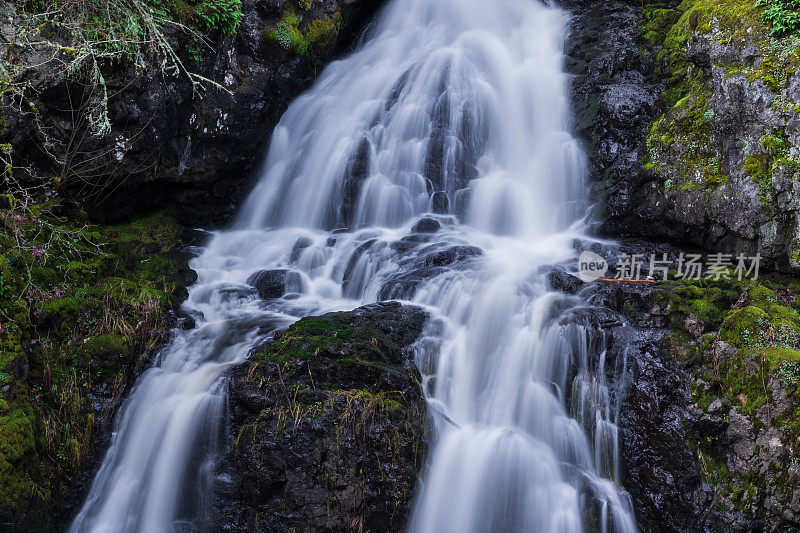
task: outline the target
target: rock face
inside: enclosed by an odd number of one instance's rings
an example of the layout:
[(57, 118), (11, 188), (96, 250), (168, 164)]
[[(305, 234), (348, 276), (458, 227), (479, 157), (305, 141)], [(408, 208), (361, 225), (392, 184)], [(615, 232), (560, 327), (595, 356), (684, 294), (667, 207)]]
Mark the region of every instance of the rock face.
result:
[(585, 140), (590, 156), (598, 229), (601, 234), (638, 236), (697, 246), (715, 252), (764, 256), (773, 268), (796, 271), (799, 232), (796, 214), (799, 203), (796, 187), (800, 139), (797, 105), (800, 87), (794, 72), (798, 52), (784, 40), (771, 37), (754, 2), (740, 0), (724, 3), (689, 0), (680, 3), (587, 2), (575, 6), (576, 20), (569, 50), (569, 68), (578, 75), (574, 86), (577, 129)]
[[(16, 47), (18, 20), (11, 5), (1, 2), (0, 40), (8, 44), (12, 58), (19, 62), (19, 76), (10, 83), (25, 88), (23, 98), (10, 91), (3, 91), (0, 127), (0, 143), (10, 143), (17, 181), (34, 185), (59, 175), (58, 192), (78, 199), (96, 219), (117, 219), (161, 207), (175, 208), (184, 221), (194, 223), (220, 222), (230, 215), (262, 159), (271, 132), (291, 100), (309, 86), (325, 62), (354, 39), (355, 34), (382, 2), (375, 0), (322, 0), (305, 3), (299, 14), (294, 2), (286, 0), (243, 0), (243, 17), (234, 35), (214, 37), (213, 49), (203, 49), (200, 62), (184, 57), (186, 68), (215, 82), (223, 89), (205, 82), (205, 89), (194, 89), (185, 75), (171, 76), (162, 71), (160, 57), (146, 57), (119, 65), (99, 65), (107, 101), (102, 109), (110, 128), (99, 136), (81, 116), (79, 106), (95, 96), (84, 86), (88, 83), (76, 74), (64, 75), (64, 65), (72, 60), (64, 46), (53, 56), (52, 46), (43, 50)], [(280, 41), (274, 30), (294, 12), (300, 44)], [(168, 33), (168, 37), (180, 51), (180, 33)], [(50, 38), (45, 27), (39, 37)]]
[(610, 221), (625, 216), (637, 207), (632, 205), (634, 193), (647, 179), (642, 167), (647, 126), (658, 109), (659, 79), (654, 75), (653, 66), (640, 51), (642, 43), (639, 35), (643, 20), (641, 3), (616, 0), (601, 2), (588, 0), (562, 2), (574, 14), (572, 28), (566, 48), (566, 68), (573, 76), (574, 128), (577, 135), (582, 138), (589, 158), (589, 172), (595, 209), (595, 218), (602, 223), (600, 230), (605, 233), (616, 232)]
[[(631, 494), (642, 531), (785, 531), (797, 529), (800, 509), (800, 471), (793, 460), (799, 430), (795, 416), (800, 403), (800, 341), (800, 307), (795, 296), (800, 290), (797, 280), (774, 274), (757, 282), (731, 280), (671, 281), (652, 284), (590, 283), (579, 293), (597, 307), (588, 316), (607, 330), (607, 365), (613, 369), (607, 377), (623, 400), (619, 411), (621, 483)], [(623, 246), (627, 252), (648, 250), (650, 243), (628, 243)]]
[(417, 371), (408, 348), (420, 335), (427, 316), (422, 310), (390, 302), (367, 306), (351, 311), (304, 318), (285, 331), (277, 333), (273, 341), (253, 355), (250, 361), (233, 371), (231, 384), (232, 438), (234, 443), (221, 467), (229, 481), (218, 488), (219, 523), (230, 530), (271, 531), (369, 530), (374, 531), (402, 531), (426, 453), (428, 435), (426, 407)]

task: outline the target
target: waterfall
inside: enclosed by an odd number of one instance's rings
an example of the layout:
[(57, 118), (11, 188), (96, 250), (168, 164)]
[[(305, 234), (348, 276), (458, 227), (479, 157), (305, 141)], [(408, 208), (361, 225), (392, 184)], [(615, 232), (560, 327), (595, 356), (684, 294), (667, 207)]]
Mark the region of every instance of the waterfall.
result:
[[(426, 393), (437, 417), (435, 442), (408, 527), (413, 531), (637, 531), (630, 500), (619, 482), (615, 395), (606, 381), (604, 338), (569, 312), (584, 302), (549, 290), (546, 267), (575, 260), (572, 240), (583, 237), (581, 218), (586, 210), (583, 153), (570, 132), (569, 95), (562, 50), (570, 19), (564, 12), (534, 0), (394, 0), (387, 6), (357, 52), (327, 67), (314, 87), (292, 104), (275, 130), (260, 181), (247, 200), (233, 228), (217, 233), (191, 265), (199, 274), (183, 308), (197, 319), (195, 329), (177, 332), (154, 366), (141, 376), (117, 418), (111, 444), (71, 531), (160, 531), (216, 529), (208, 503), (221, 444), (226, 394), (225, 370), (245, 360), (251, 348), (272, 332), (306, 315), (349, 309), (377, 300), (397, 299), (425, 307), (432, 316), (415, 350)], [(283, 296), (261, 301), (247, 279), (265, 269), (282, 282)]]

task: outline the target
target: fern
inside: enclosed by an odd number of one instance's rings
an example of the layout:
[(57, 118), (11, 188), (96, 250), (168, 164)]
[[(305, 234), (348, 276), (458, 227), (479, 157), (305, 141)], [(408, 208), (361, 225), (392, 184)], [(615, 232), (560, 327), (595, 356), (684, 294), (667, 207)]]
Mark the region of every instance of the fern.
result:
[(800, 32), (800, 0), (756, 0), (757, 5), (765, 8), (763, 15), (764, 21), (771, 25), (771, 33), (775, 36), (785, 36)]

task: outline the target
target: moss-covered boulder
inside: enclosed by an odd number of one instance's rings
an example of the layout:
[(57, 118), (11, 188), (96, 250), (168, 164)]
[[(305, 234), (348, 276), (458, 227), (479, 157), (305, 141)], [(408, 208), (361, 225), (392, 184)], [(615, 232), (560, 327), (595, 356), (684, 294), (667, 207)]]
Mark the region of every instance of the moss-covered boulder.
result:
[(427, 315), (423, 310), (394, 303), (381, 303), (345, 312), (305, 318), (275, 335), (274, 341), (256, 351), (249, 362), (233, 371), (231, 386), (233, 446), (222, 467), (231, 480), (220, 489), (218, 503), (224, 522), (234, 529), (254, 531), (298, 531), (341, 530), (402, 531), (426, 451), (428, 432), (426, 404), (409, 348), (420, 335)]

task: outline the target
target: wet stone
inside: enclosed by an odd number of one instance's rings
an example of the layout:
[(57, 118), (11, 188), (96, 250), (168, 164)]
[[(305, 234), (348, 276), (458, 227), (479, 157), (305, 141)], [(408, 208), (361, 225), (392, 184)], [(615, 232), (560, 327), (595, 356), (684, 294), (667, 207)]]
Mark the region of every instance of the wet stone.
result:
[(297, 280), (298, 274), (285, 269), (276, 269), (274, 270), (266, 270), (260, 271), (252, 275), (247, 279), (247, 283), (255, 288), (262, 299), (272, 299), (281, 297), (287, 292), (288, 286)]
[(412, 232), (417, 233), (435, 233), (441, 228), (441, 224), (436, 220), (432, 218), (426, 217), (418, 221), (412, 228)]

